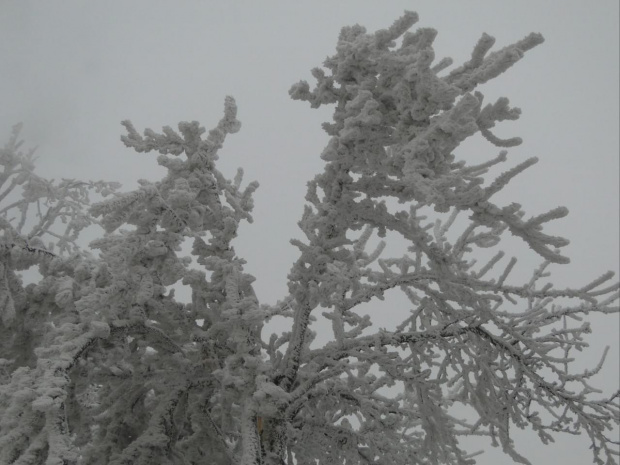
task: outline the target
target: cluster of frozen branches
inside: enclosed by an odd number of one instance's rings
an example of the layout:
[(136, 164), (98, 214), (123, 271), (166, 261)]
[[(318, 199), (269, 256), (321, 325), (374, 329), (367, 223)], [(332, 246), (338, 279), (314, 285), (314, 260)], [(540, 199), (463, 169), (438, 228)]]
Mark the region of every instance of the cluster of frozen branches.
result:
[[(12, 464), (329, 464), (472, 464), (476, 461), (459, 444), (460, 436), (487, 436), (517, 463), (530, 463), (513, 447), (512, 427), (533, 429), (545, 444), (558, 432), (589, 435), (596, 464), (615, 464), (618, 448), (609, 435), (620, 420), (618, 393), (606, 398), (588, 382), (601, 366), (576, 374), (572, 368), (573, 352), (587, 347), (585, 314), (617, 312), (618, 288), (609, 272), (577, 289), (556, 289), (546, 281), (548, 264), (568, 262), (559, 250), (568, 241), (542, 232), (544, 224), (567, 214), (563, 207), (528, 218), (519, 204), (497, 205), (492, 197), (537, 160), (523, 161), (488, 183), (487, 170), (507, 160), (506, 152), (477, 167), (455, 159), (454, 150), (476, 132), (501, 149), (521, 143), (519, 138), (501, 140), (490, 131), (499, 121), (516, 119), (520, 112), (503, 99), (485, 105), (476, 87), (504, 72), (543, 39), (538, 33), (490, 54), (495, 39), (483, 34), (467, 63), (447, 73), (451, 60), (435, 61), (431, 45), (436, 34), (433, 28), (407, 32), (418, 16), (408, 12), (389, 28), (369, 35), (360, 25), (342, 29), (335, 55), (313, 71), (318, 85), (295, 84), (290, 95), (315, 107), (335, 103), (334, 122), (323, 125), (330, 138), (323, 155), (325, 170), (310, 182), (300, 227), (307, 239), (292, 241), (301, 251), (288, 276), (289, 295), (274, 305), (260, 305), (232, 243), (243, 219), (250, 222), (255, 182), (242, 187), (242, 170), (230, 181), (214, 165), (226, 136), (239, 130), (234, 100), (227, 97), (224, 117), (207, 136), (197, 122), (179, 124), (178, 132), (166, 126), (161, 134), (146, 129), (143, 136), (127, 121), (123, 143), (139, 152), (158, 152), (157, 162), (169, 171), (161, 182), (141, 181), (138, 190), (120, 194), (113, 183), (48, 182), (33, 173), (32, 155), (18, 153), (17, 131), (1, 153), (0, 199), (4, 204), (15, 187), (22, 186), (24, 195), (1, 208), (0, 289), (0, 462)], [(392, 330), (378, 330), (359, 306), (400, 290), (409, 300), (408, 316)], [(528, 282), (514, 285), (510, 276), (517, 259), (506, 259), (498, 247), (506, 231), (518, 237), (544, 260)], [(382, 257), (382, 243), (373, 251), (366, 248), (374, 234), (383, 237), (389, 232), (405, 239), (409, 253), (401, 257)], [(333, 339), (321, 347), (312, 346), (311, 322), (320, 314), (332, 322)], [(75, 241), (80, 230), (93, 223), (105, 228), (105, 235), (89, 244), (97, 256), (79, 250)], [(262, 335), (263, 324), (276, 316), (290, 320), (290, 332)], [(191, 287), (191, 304), (178, 303), (170, 287), (178, 284)], [(18, 272), (38, 264), (40, 281), (24, 286)], [(480, 249), (498, 249), (489, 261), (479, 266)], [(91, 206), (89, 190), (111, 197)], [(191, 257), (181, 256), (181, 244), (192, 240)], [(35, 207), (34, 223), (27, 233), (28, 207)], [(429, 207), (438, 213), (434, 221), (420, 213)], [(55, 227), (57, 219), (67, 225), (63, 232)]]

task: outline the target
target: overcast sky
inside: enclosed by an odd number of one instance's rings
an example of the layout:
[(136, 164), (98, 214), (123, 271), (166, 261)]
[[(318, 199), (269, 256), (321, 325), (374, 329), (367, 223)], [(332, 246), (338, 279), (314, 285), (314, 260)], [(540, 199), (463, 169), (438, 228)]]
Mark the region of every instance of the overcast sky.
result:
[[(401, 1), (324, 0), (308, 2), (107, 0), (103, 2), (0, 0), (0, 140), (6, 140), (12, 125), (20, 121), (25, 125), (23, 134), (29, 146), (39, 145), (39, 173), (45, 176), (116, 180), (132, 190), (140, 177), (155, 181), (163, 174), (153, 154), (137, 154), (120, 144), (121, 120), (130, 118), (138, 130), (198, 119), (208, 130), (221, 118), (225, 95), (235, 96), (243, 129), (226, 141), (218, 169), (231, 176), (239, 165), (245, 168), (246, 181), (259, 180), (253, 225), (243, 225), (235, 250), (248, 260), (247, 270), (257, 277), (256, 290), (262, 302), (272, 303), (286, 295), (286, 275), (298, 252), (287, 241), (298, 234), (296, 223), (301, 215), (306, 182), (322, 169), (321, 151), (327, 140), (319, 125), (330, 118), (330, 109), (314, 110), (289, 98), (287, 89), (301, 78), (311, 81), (310, 70), (333, 53), (340, 27), (358, 22), (372, 31), (389, 26), (406, 9), (418, 11), (421, 27), (434, 27), (440, 32), (435, 42), (436, 57), (452, 56), (457, 64), (466, 60), (483, 31), (497, 38), (496, 47), (506, 46), (531, 32), (541, 32), (547, 39), (507, 73), (480, 88), (489, 101), (505, 95), (523, 111), (520, 121), (503, 123), (496, 133), (503, 137), (521, 136), (525, 143), (509, 151), (509, 167), (533, 155), (541, 161), (515, 180), (500, 201), (521, 203), (530, 215), (564, 204), (572, 213), (549, 229), (572, 240), (565, 250), (573, 263), (553, 269), (559, 287), (584, 284), (608, 270), (618, 271), (619, 200), (618, 93), (618, 0), (578, 1)], [(519, 442), (535, 464), (546, 464), (551, 457), (566, 465), (592, 463), (586, 439), (565, 438), (549, 448), (538, 447), (535, 439), (526, 435)], [(618, 318), (595, 319), (593, 348), (580, 363), (594, 365), (604, 344), (614, 347), (607, 371), (598, 380), (609, 391), (618, 386)], [(456, 150), (457, 158), (483, 161), (498, 153), (492, 145), (472, 139)], [(478, 463), (508, 463), (508, 459), (492, 449)], [(528, 263), (527, 248), (511, 251)]]

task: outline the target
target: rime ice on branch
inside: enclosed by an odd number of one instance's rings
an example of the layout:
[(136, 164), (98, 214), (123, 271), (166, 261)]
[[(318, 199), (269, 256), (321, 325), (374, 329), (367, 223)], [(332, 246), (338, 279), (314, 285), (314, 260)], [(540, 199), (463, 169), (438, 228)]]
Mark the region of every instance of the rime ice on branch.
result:
[[(511, 179), (537, 161), (529, 158), (485, 185), (484, 173), (507, 158), (506, 150), (485, 164), (473, 167), (455, 159), (454, 151), (464, 139), (480, 132), (490, 143), (503, 149), (521, 143), (519, 138), (501, 140), (490, 131), (498, 122), (517, 119), (521, 110), (510, 107), (505, 97), (486, 105), (476, 87), (506, 71), (543, 38), (533, 33), (517, 43), (488, 54), (495, 40), (484, 34), (466, 64), (440, 77), (439, 73), (452, 63), (447, 58), (435, 64), (431, 45), (436, 33), (432, 28), (406, 33), (418, 16), (408, 12), (390, 28), (370, 35), (360, 26), (342, 28), (336, 54), (311, 72), (318, 82), (313, 90), (303, 80), (290, 90), (292, 98), (308, 101), (312, 107), (335, 103), (333, 121), (322, 126), (331, 138), (322, 156), (328, 165), (309, 185), (306, 209), (300, 225), (308, 240), (295, 242), (302, 254), (288, 277), (294, 312), (293, 332), (279, 368), (279, 384), (294, 397), (288, 420), (294, 425), (295, 443), (286, 445), (295, 456), (311, 456), (327, 463), (366, 463), (378, 458), (393, 463), (471, 463), (458, 444), (459, 435), (486, 434), (517, 462), (528, 463), (512, 446), (510, 425), (533, 428), (546, 443), (553, 431), (583, 431), (590, 435), (597, 460), (614, 455), (605, 431), (618, 421), (618, 400), (593, 399), (587, 380), (593, 373), (570, 374), (569, 353), (584, 346), (583, 335), (589, 331), (588, 325), (569, 327), (566, 320), (588, 312), (616, 313), (617, 284), (599, 288), (613, 276), (609, 274), (578, 290), (553, 290), (550, 284), (539, 287), (546, 274), (538, 270), (530, 282), (519, 287), (505, 284), (517, 260), (504, 261), (504, 271), (493, 273), (503, 262), (504, 252), (498, 251), (488, 263), (475, 267), (475, 248), (496, 248), (505, 230), (520, 238), (548, 264), (569, 262), (558, 250), (569, 241), (543, 233), (543, 224), (568, 214), (562, 207), (527, 219), (519, 204), (497, 205), (492, 199)], [(392, 332), (368, 333), (373, 322), (355, 312), (358, 305), (379, 298), (392, 289), (404, 291), (412, 305), (410, 315)], [(409, 243), (410, 256), (379, 259), (380, 250), (369, 254), (363, 251), (372, 231), (396, 233)], [(308, 349), (309, 322), (318, 310), (333, 323), (334, 342), (319, 350)], [(446, 235), (458, 215), (469, 215), (469, 224), (452, 244)], [(468, 424), (452, 415), (459, 403), (473, 407), (479, 418)], [(444, 220), (428, 221), (418, 213), (424, 206), (449, 215)], [(382, 387), (402, 386), (401, 393), (385, 399)], [(410, 206), (408, 210), (390, 211), (396, 202)]]
[[(533, 429), (546, 444), (559, 432), (589, 435), (596, 464), (616, 464), (617, 446), (610, 438), (620, 419), (618, 394), (602, 393), (589, 384), (603, 364), (579, 374), (573, 370), (573, 353), (586, 347), (590, 327), (582, 318), (589, 313), (617, 313), (618, 287), (609, 272), (577, 289), (557, 289), (548, 281), (550, 264), (569, 262), (559, 251), (568, 241), (542, 232), (544, 224), (567, 215), (565, 207), (528, 217), (517, 203), (500, 206), (493, 196), (537, 159), (521, 161), (493, 180), (484, 179), (489, 169), (507, 161), (507, 148), (521, 143), (518, 137), (502, 140), (491, 132), (497, 123), (518, 118), (520, 112), (504, 98), (485, 105), (478, 87), (507, 70), (543, 39), (538, 33), (493, 53), (494, 38), (483, 34), (468, 62), (448, 73), (451, 59), (435, 60), (432, 45), (436, 32), (426, 27), (407, 33), (418, 17), (409, 11), (389, 28), (369, 35), (362, 26), (343, 27), (335, 54), (311, 72), (318, 81), (314, 89), (302, 81), (291, 88), (291, 96), (316, 106), (335, 104), (334, 119), (323, 126), (330, 138), (324, 151), (325, 171), (310, 181), (300, 226), (306, 239), (291, 241), (301, 251), (288, 276), (289, 294), (275, 305), (259, 305), (242, 260), (231, 246), (242, 220), (251, 221), (253, 183), (242, 189), (242, 170), (230, 181), (214, 165), (226, 136), (239, 130), (234, 100), (226, 98), (224, 117), (209, 134), (196, 122), (179, 124), (179, 133), (166, 126), (161, 134), (147, 129), (143, 136), (127, 121), (123, 143), (139, 152), (160, 152), (157, 161), (169, 171), (161, 182), (140, 181), (140, 188), (92, 205), (87, 213), (75, 199), (36, 217), (40, 224), (31, 238), (22, 232), (26, 208), (48, 193), (59, 199), (70, 197), (75, 184), (56, 195), (50, 183), (31, 176), (30, 157), (16, 157), (16, 137), (2, 153), (3, 183), (22, 170), (35, 180), (23, 201), (3, 207), (0, 276), (1, 311), (0, 462), (26, 464), (300, 464), (474, 464), (476, 459), (459, 444), (462, 436), (483, 436), (518, 463), (530, 463), (513, 447), (512, 427)], [(62, 215), (101, 224), (107, 233), (90, 244), (100, 255), (55, 256), (35, 241)], [(521, 239), (544, 261), (524, 285), (512, 282), (516, 261), (498, 248), (507, 231)], [(407, 296), (407, 309), (386, 309), (404, 317), (393, 330), (379, 329), (360, 307), (397, 291)], [(477, 132), (502, 151), (488, 162), (474, 166), (456, 160), (455, 149)], [(388, 231), (405, 239), (408, 255), (384, 258), (384, 243), (369, 249), (374, 234), (384, 238)], [(322, 346), (312, 344), (311, 322), (322, 315), (332, 325), (333, 339)], [(275, 315), (289, 319), (292, 330), (265, 337), (262, 325)], [(43, 279), (25, 288), (15, 272), (38, 263)], [(191, 304), (178, 303), (170, 286), (183, 284), (192, 288)], [(192, 258), (178, 255), (185, 240), (192, 241)], [(24, 213), (18, 221), (5, 214), (13, 207)], [(66, 230), (65, 244), (76, 239)], [(492, 257), (478, 265), (477, 257)]]

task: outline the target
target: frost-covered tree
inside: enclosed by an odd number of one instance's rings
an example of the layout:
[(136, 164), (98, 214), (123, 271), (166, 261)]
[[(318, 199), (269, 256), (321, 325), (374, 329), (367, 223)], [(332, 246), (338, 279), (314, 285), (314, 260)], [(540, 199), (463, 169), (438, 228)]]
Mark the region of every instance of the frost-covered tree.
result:
[[(326, 169), (308, 183), (307, 202), (299, 225), (306, 239), (293, 241), (300, 253), (288, 276), (288, 294), (275, 304), (260, 304), (233, 244), (243, 220), (250, 222), (256, 183), (242, 184), (242, 171), (229, 180), (215, 166), (225, 137), (239, 130), (234, 99), (226, 98), (224, 118), (208, 134), (196, 121), (141, 134), (126, 120), (123, 143), (139, 152), (158, 152), (157, 162), (168, 170), (161, 182), (140, 181), (137, 190), (121, 194), (114, 183), (45, 180), (33, 173), (33, 154), (19, 152), (18, 129), (0, 154), (0, 226), (0, 464), (291, 464), (475, 464), (459, 442), (460, 437), (485, 436), (518, 463), (530, 463), (513, 447), (512, 428), (530, 428), (547, 444), (556, 433), (588, 434), (596, 464), (617, 464), (613, 427), (620, 422), (619, 392), (607, 397), (588, 383), (602, 364), (580, 374), (573, 369), (573, 352), (587, 347), (585, 314), (618, 312), (618, 287), (610, 271), (576, 289), (555, 288), (548, 280), (548, 264), (569, 262), (559, 251), (568, 241), (543, 232), (544, 223), (567, 215), (565, 207), (528, 217), (517, 203), (500, 206), (493, 196), (537, 159), (522, 161), (490, 181), (484, 175), (508, 158), (505, 148), (520, 144), (520, 138), (500, 139), (490, 131), (498, 122), (517, 119), (520, 111), (503, 98), (487, 104), (476, 88), (507, 70), (543, 38), (537, 33), (491, 54), (494, 38), (483, 34), (468, 62), (450, 72), (451, 59), (435, 60), (432, 43), (437, 31), (426, 28), (407, 33), (418, 17), (409, 11), (389, 28), (370, 35), (359, 25), (342, 29), (335, 54), (313, 71), (316, 87), (300, 82), (289, 91), (293, 99), (308, 101), (312, 107), (334, 104), (333, 122), (323, 124), (330, 139), (322, 155)], [(380, 329), (360, 308), (397, 291), (408, 298), (407, 317), (392, 330)], [(506, 259), (499, 246), (506, 232), (518, 237), (543, 260), (526, 283), (515, 283), (511, 274), (517, 259)], [(502, 150), (492, 160), (473, 166), (454, 156), (459, 143), (478, 133)], [(384, 258), (382, 236), (400, 236), (409, 250), (405, 256)], [(330, 322), (333, 335), (326, 344), (313, 344), (312, 322), (319, 318)], [(79, 231), (94, 224), (106, 231), (84, 251), (77, 243)], [(268, 335), (262, 327), (276, 316), (290, 323), (288, 331)], [(175, 285), (191, 288), (190, 304), (175, 299)], [(19, 272), (36, 266), (40, 275), (26, 286)], [(105, 197), (92, 205), (88, 192)], [(192, 256), (184, 256), (182, 246), (190, 242)]]

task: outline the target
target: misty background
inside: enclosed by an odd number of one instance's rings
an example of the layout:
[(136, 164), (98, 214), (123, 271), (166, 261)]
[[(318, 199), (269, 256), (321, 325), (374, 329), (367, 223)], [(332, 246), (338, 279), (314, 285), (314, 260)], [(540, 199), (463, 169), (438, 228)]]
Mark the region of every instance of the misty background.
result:
[[(156, 164), (156, 154), (139, 154), (122, 146), (120, 120), (130, 119), (139, 131), (198, 119), (208, 131), (222, 118), (224, 97), (231, 94), (237, 101), (242, 131), (227, 138), (217, 167), (230, 178), (240, 165), (245, 171), (245, 183), (256, 179), (261, 185), (255, 195), (254, 224), (243, 224), (234, 248), (248, 262), (245, 270), (256, 277), (255, 288), (261, 303), (272, 303), (287, 296), (286, 276), (299, 251), (287, 242), (301, 236), (296, 223), (301, 218), (307, 182), (324, 169), (320, 154), (328, 139), (319, 125), (330, 120), (332, 108), (311, 109), (308, 104), (290, 100), (287, 89), (301, 79), (314, 82), (309, 70), (334, 53), (340, 27), (360, 23), (370, 32), (387, 27), (407, 9), (417, 11), (421, 20), (413, 27), (434, 27), (439, 33), (434, 45), (437, 60), (450, 55), (457, 66), (467, 59), (483, 31), (495, 37), (497, 50), (533, 32), (541, 32), (546, 40), (506, 73), (479, 88), (489, 102), (503, 95), (523, 110), (519, 121), (500, 123), (494, 131), (500, 137), (522, 136), (523, 145), (509, 150), (508, 162), (499, 167), (499, 173), (534, 155), (541, 161), (516, 178), (496, 199), (502, 205), (518, 201), (531, 216), (563, 204), (571, 215), (548, 225), (547, 230), (572, 241), (562, 252), (571, 258), (571, 265), (551, 267), (556, 288), (584, 285), (608, 270), (618, 272), (619, 252), (619, 4), (616, 0), (544, 2), (533, 0), (506, 2), (487, 0), (430, 2), (353, 0), (298, 2), (113, 0), (103, 2), (0, 0), (0, 144), (7, 140), (12, 124), (22, 121), (26, 147), (38, 146), (37, 174), (45, 177), (120, 181), (124, 191), (134, 189), (140, 177), (155, 182), (166, 172)], [(593, 383), (609, 394), (619, 387), (619, 320), (617, 315), (607, 318), (592, 318), (591, 348), (578, 361), (578, 367), (595, 367), (605, 346), (611, 346), (606, 367)], [(578, 465), (592, 463), (587, 438), (559, 437), (556, 444), (544, 448), (532, 434), (516, 432), (516, 444), (535, 465), (551, 461)], [(499, 150), (475, 136), (456, 149), (456, 157), (474, 163), (494, 158)], [(518, 274), (525, 280), (540, 261), (522, 242), (508, 240), (507, 256), (519, 256)], [(477, 459), (481, 465), (510, 462), (501, 452), (485, 445), (487, 453)], [(388, 307), (379, 321), (388, 327), (390, 316)]]

